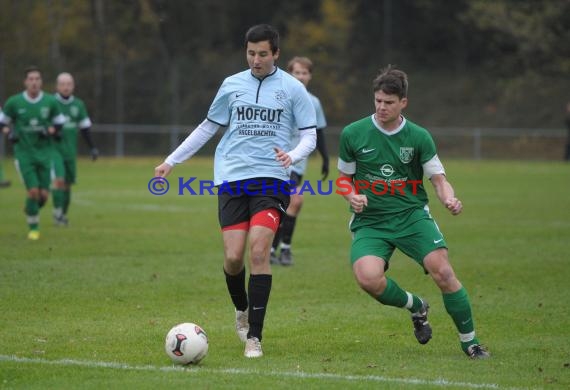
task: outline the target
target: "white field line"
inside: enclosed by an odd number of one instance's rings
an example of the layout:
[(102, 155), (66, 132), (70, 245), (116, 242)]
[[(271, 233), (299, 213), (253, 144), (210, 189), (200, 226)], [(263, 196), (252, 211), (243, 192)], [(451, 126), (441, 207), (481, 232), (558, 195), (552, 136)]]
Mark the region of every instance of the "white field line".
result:
[(451, 381), (444, 379), (429, 380), (410, 378), (403, 378), (369, 375), (346, 375), (327, 373), (317, 373), (277, 371), (263, 371), (231, 368), (225, 369), (219, 369), (207, 368), (199, 366), (194, 367), (172, 366), (132, 365), (114, 362), (88, 361), (68, 359), (50, 360), (38, 358), (33, 358), (19, 357), (11, 355), (0, 355), (0, 362), (12, 362), (28, 364), (39, 364), (59, 366), (78, 366), (90, 368), (107, 368), (123, 370), (148, 371), (203, 373), (237, 375), (251, 375), (260, 376), (320, 379), (355, 382), (398, 383), (408, 385), (450, 387), (484, 389), (500, 389), (519, 390), (516, 388), (505, 388), (495, 384), (460, 382)]

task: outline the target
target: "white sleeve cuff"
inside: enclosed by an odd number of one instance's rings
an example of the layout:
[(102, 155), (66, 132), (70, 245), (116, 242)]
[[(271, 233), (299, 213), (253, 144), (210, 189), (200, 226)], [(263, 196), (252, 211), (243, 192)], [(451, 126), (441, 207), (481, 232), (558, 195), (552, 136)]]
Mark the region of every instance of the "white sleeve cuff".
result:
[(9, 125), (11, 122), (11, 118), (9, 117), (0, 110), (0, 123), (4, 123), (5, 125)]
[(88, 128), (92, 127), (92, 123), (89, 117), (85, 118), (79, 123), (79, 128), (82, 129)]
[(293, 164), (307, 158), (310, 154), (316, 147), (316, 132), (315, 128), (310, 128), (312, 129), (300, 130), (300, 140), (298, 145), (292, 150), (288, 152)]
[(337, 167), (340, 172), (350, 175), (354, 175), (356, 172), (356, 162), (346, 162), (339, 158), (338, 161)]
[(424, 175), (429, 178), (430, 178), (435, 174), (441, 174), (445, 175), (445, 171), (443, 166), (437, 154), (424, 164), (423, 165)]
[(208, 140), (212, 138), (219, 128), (220, 126), (206, 119), (193, 131), (191, 133), (165, 160), (165, 162), (171, 166), (184, 162), (193, 156)]

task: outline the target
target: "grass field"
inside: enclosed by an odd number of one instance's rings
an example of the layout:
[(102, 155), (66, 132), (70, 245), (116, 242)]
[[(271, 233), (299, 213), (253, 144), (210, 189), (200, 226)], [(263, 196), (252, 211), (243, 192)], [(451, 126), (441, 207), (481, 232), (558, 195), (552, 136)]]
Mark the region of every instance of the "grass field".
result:
[[(274, 267), (273, 285), (264, 334), (264, 358), (247, 361), (233, 329), (233, 311), (221, 272), (222, 258), (221, 240), (217, 223), (217, 199), (213, 196), (177, 196), (175, 179), (168, 195), (152, 196), (146, 186), (159, 159), (102, 159), (95, 163), (80, 160), (78, 184), (74, 188), (69, 228), (57, 228), (51, 225), (51, 204), (42, 211), (42, 239), (28, 243), (23, 209), (24, 191), (8, 161), (3, 162), (7, 176), (16, 183), (0, 192), (0, 389), (61, 389), (254, 388), (258, 389), (431, 388), (570, 388), (570, 290), (568, 286), (570, 250), (570, 165), (561, 163), (447, 161), (447, 172), (466, 208), (460, 217), (450, 217), (440, 205), (432, 201), (432, 210), (450, 246), (450, 257), (460, 278), (471, 294), (478, 334), (493, 356), (487, 361), (469, 361), (460, 350), (456, 334), (435, 285), (412, 261), (400, 254), (394, 256), (389, 274), (404, 287), (428, 299), (432, 307), (430, 319), (435, 336), (425, 347), (416, 343), (407, 311), (383, 307), (360, 291), (353, 279), (348, 262), (349, 235), (346, 228), (349, 215), (343, 199), (338, 196), (307, 196), (294, 241), (296, 264), (290, 268)], [(201, 365), (184, 369), (171, 364), (163, 349), (164, 336), (174, 324), (187, 321), (199, 323), (208, 333), (211, 348)], [(197, 159), (175, 169), (173, 177), (211, 179), (212, 165), (208, 159)], [(317, 180), (318, 160), (311, 160), (308, 179)]]

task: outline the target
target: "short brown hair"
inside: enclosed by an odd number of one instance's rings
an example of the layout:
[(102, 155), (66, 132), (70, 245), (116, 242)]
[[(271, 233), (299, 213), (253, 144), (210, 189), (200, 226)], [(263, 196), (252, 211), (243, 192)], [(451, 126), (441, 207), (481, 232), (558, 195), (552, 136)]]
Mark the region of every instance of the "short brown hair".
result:
[(28, 67), (27, 67), (24, 72), (25, 79), (26, 77), (27, 79), (28, 74), (33, 72), (37, 72), (41, 74), (41, 69), (40, 71), (39, 67), (33, 65)]
[(304, 57), (296, 56), (291, 59), (288, 63), (287, 68), (288, 72), (292, 72), (294, 64), (297, 63), (308, 69), (309, 73), (312, 73), (313, 67), (313, 63), (308, 57)]
[(383, 69), (382, 69), (373, 81), (373, 91), (376, 92), (380, 90), (387, 94), (396, 95), (401, 99), (407, 97), (408, 91), (408, 79), (406, 73), (390, 65)]

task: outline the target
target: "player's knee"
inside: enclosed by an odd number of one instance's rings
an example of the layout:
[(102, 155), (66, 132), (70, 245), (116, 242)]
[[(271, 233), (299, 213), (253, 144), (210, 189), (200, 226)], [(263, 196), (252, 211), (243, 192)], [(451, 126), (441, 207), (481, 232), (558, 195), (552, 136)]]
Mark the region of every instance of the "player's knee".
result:
[(382, 283), (385, 278), (379, 275), (373, 275), (362, 273), (355, 273), (355, 276), (357, 283), (361, 289), (365, 291), (372, 296), (376, 296), (382, 292), (385, 287), (385, 283)]
[(233, 274), (237, 274), (243, 267), (243, 256), (236, 252), (230, 252), (226, 251), (225, 256), (225, 260), (224, 267), (228, 273)]
[(451, 266), (447, 263), (440, 266), (429, 271), (431, 276), (436, 284), (444, 291), (454, 290), (459, 283)]
[(228, 266), (227, 270), (233, 269), (234, 270), (241, 270), (243, 263), (243, 256), (244, 256), (242, 247), (229, 245), (225, 245), (224, 251), (225, 261), (225, 266)]
[(357, 284), (358, 282), (359, 287), (365, 291), (370, 292), (372, 289), (373, 291), (374, 284), (372, 280), (371, 279), (359, 276), (356, 277)]
[(27, 194), (29, 199), (39, 200), (40, 198), (40, 190), (37, 188), (32, 188), (28, 190)]
[(453, 270), (451, 266), (448, 264), (446, 264), (437, 269), (436, 270), (436, 271), (432, 274), (436, 276), (438, 280), (445, 283), (455, 279), (455, 275)]
[(65, 189), (65, 180), (62, 178), (55, 178), (53, 181), (53, 187), (57, 189)]
[(268, 257), (269, 250), (265, 244), (261, 242), (253, 242), (249, 250), (250, 254), (251, 266), (258, 266), (266, 263), (266, 257)]

